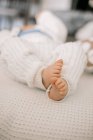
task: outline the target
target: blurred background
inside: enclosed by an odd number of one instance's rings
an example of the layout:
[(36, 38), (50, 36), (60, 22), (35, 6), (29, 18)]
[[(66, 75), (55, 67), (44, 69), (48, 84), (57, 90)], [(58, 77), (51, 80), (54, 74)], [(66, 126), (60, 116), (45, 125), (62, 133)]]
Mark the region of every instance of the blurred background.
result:
[(77, 30), (85, 24), (90, 21), (93, 21), (93, 12), (92, 14), (93, 8), (93, 0), (0, 0), (0, 30), (5, 29), (10, 29), (16, 26), (21, 26), (29, 24), (34, 24), (35, 22), (35, 15), (39, 13), (40, 11), (45, 10), (50, 10), (54, 12), (58, 17), (60, 17), (67, 27), (69, 32), (69, 35), (74, 35)]

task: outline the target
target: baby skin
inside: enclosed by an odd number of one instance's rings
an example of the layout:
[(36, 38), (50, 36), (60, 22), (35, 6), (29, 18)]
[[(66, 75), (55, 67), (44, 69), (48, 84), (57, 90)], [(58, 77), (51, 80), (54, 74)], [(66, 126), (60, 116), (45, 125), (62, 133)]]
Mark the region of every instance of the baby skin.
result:
[(68, 85), (66, 81), (64, 80), (66, 79), (62, 79), (61, 76), (61, 72), (63, 64), (63, 61), (61, 60), (56, 61), (53, 65), (51, 65), (49, 66), (42, 71), (42, 81), (46, 89), (47, 89), (50, 84), (52, 85), (52, 86), (48, 94), (49, 98), (55, 100), (55, 101), (59, 101), (63, 99), (66, 95), (68, 91)]

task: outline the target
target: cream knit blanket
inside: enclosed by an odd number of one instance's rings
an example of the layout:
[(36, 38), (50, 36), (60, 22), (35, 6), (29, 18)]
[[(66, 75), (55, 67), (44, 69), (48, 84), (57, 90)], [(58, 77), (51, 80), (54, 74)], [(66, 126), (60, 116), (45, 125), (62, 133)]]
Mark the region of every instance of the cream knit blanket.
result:
[(84, 74), (79, 83), (77, 91), (71, 96), (67, 97), (63, 101), (57, 102), (50, 100), (46, 96), (45, 92), (42, 91), (38, 89), (31, 89), (26, 86), (19, 83), (15, 82), (9, 78), (9, 75), (4, 67), (3, 68), (0, 62), (0, 140), (93, 140), (93, 83), (93, 75), (90, 75)]

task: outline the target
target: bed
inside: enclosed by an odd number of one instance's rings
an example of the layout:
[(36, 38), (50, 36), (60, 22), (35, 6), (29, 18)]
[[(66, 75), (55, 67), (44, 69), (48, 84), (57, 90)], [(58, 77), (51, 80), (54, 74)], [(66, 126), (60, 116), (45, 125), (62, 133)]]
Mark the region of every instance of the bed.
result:
[(77, 90), (73, 95), (67, 96), (64, 100), (57, 102), (50, 100), (44, 92), (38, 89), (31, 89), (26, 86), (11, 79), (9, 74), (6, 70), (2, 62), (0, 60), (0, 140), (93, 140), (93, 75), (91, 74), (84, 73), (79, 83)]

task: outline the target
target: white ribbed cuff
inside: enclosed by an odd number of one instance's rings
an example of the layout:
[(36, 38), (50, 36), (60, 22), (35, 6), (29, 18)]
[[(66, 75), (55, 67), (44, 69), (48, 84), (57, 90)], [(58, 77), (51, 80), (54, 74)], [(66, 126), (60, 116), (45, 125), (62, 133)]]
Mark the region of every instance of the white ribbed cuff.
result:
[(85, 43), (81, 43), (81, 45), (85, 53), (87, 53), (91, 47), (91, 44), (88, 42), (83, 42)]
[(63, 78), (66, 82), (68, 86), (68, 91), (66, 95), (67, 96), (69, 96), (71, 93), (72, 92), (70, 83), (68, 81), (66, 78), (62, 77), (62, 80)]
[[(83, 42), (85, 43), (81, 43), (81, 45), (84, 51), (87, 55), (87, 58), (90, 63), (93, 64), (93, 49), (91, 48), (91, 44), (88, 42)], [(93, 38), (90, 38), (89, 41), (92, 41)]]
[(43, 90), (47, 90), (46, 89), (43, 84), (42, 81), (42, 71), (44, 68), (43, 66), (37, 73), (35, 77), (34, 86)]

